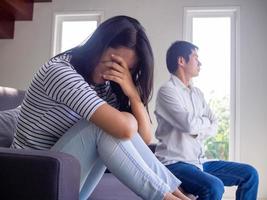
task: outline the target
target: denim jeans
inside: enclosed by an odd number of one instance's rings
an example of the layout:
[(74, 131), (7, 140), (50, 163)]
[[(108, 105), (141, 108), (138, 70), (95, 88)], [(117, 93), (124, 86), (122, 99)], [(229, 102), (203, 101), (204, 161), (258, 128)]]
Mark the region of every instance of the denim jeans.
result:
[(107, 166), (110, 171), (122, 182), (143, 199), (152, 200), (161, 200), (166, 192), (173, 192), (181, 183), (164, 165), (160, 163), (140, 137), (138, 133), (135, 134), (131, 140), (123, 140), (115, 138), (108, 134), (92, 123), (85, 120), (81, 120), (61, 137), (51, 150), (69, 153), (78, 159), (81, 165), (81, 174), (80, 199), (84, 200), (88, 198), (102, 177)]
[(237, 200), (257, 200), (258, 180), (258, 174), (255, 168), (249, 165), (240, 163), (224, 161), (210, 161), (203, 164), (203, 171), (194, 165), (182, 162), (178, 162), (173, 164), (167, 165), (167, 168), (178, 178), (182, 181), (181, 187), (187, 192), (191, 193), (198, 197), (198, 200), (221, 200), (224, 192), (224, 186), (237, 186), (236, 197)]

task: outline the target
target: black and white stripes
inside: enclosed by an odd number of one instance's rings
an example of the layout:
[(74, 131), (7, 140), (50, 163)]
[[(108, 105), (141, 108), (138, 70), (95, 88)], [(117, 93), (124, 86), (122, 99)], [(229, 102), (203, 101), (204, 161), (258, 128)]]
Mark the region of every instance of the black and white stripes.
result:
[(44, 149), (50, 149), (61, 136), (80, 119), (83, 118), (89, 120), (91, 116), (99, 106), (106, 102), (114, 107), (119, 108), (115, 94), (111, 90), (109, 82), (96, 86), (90, 86), (73, 68), (69, 62), (71, 58), (66, 54), (57, 57), (53, 58), (40, 68), (34, 77), (25, 97), (24, 101), (22, 105), (14, 141), (12, 147), (17, 148)]

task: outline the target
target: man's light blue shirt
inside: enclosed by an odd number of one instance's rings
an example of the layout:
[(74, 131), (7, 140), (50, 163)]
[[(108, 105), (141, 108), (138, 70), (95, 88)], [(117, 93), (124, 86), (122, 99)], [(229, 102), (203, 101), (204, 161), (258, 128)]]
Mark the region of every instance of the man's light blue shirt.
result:
[(201, 91), (192, 85), (187, 88), (180, 79), (174, 75), (171, 75), (170, 79), (160, 88), (157, 95), (155, 113), (157, 119), (158, 125), (155, 136), (159, 141), (156, 148), (156, 155), (161, 162), (166, 165), (175, 163), (180, 161), (193, 164), (202, 169), (202, 164), (205, 159), (204, 154), (203, 143), (205, 139), (216, 134), (217, 130), (217, 119), (207, 104)]

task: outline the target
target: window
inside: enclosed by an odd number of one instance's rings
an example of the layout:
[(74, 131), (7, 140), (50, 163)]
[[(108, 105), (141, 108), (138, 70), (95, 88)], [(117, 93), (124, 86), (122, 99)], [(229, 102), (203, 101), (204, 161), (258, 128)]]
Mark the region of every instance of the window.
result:
[(89, 12), (91, 13), (86, 13), (64, 14), (56, 14), (55, 17), (54, 33), (53, 48), (52, 52), (53, 56), (64, 51), (72, 48), (80, 44), (87, 39), (94, 32), (98, 25), (101, 21), (102, 17), (102, 13), (93, 13)]
[(226, 160), (231, 159), (238, 159), (239, 143), (238, 119), (236, 114), (238, 102), (238, 76), (239, 67), (238, 62), (239, 46), (237, 38), (238, 32), (239, 31), (238, 26), (239, 12), (238, 8), (185, 8), (184, 13), (184, 40), (190, 41), (199, 47), (199, 57), (202, 64), (200, 74), (200, 76), (194, 79), (194, 84), (202, 90), (208, 103), (217, 116), (219, 123), (217, 136), (207, 139), (205, 143), (205, 153), (208, 158), (217, 158)]

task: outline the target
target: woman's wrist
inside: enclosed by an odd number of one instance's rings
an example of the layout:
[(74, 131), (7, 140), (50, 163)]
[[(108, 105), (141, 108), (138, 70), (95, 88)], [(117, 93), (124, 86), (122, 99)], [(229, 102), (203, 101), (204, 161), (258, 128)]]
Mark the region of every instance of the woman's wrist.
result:
[(128, 96), (129, 100), (132, 106), (132, 103), (137, 102), (141, 102), (142, 103), (139, 93), (137, 91), (136, 89), (133, 93)]

